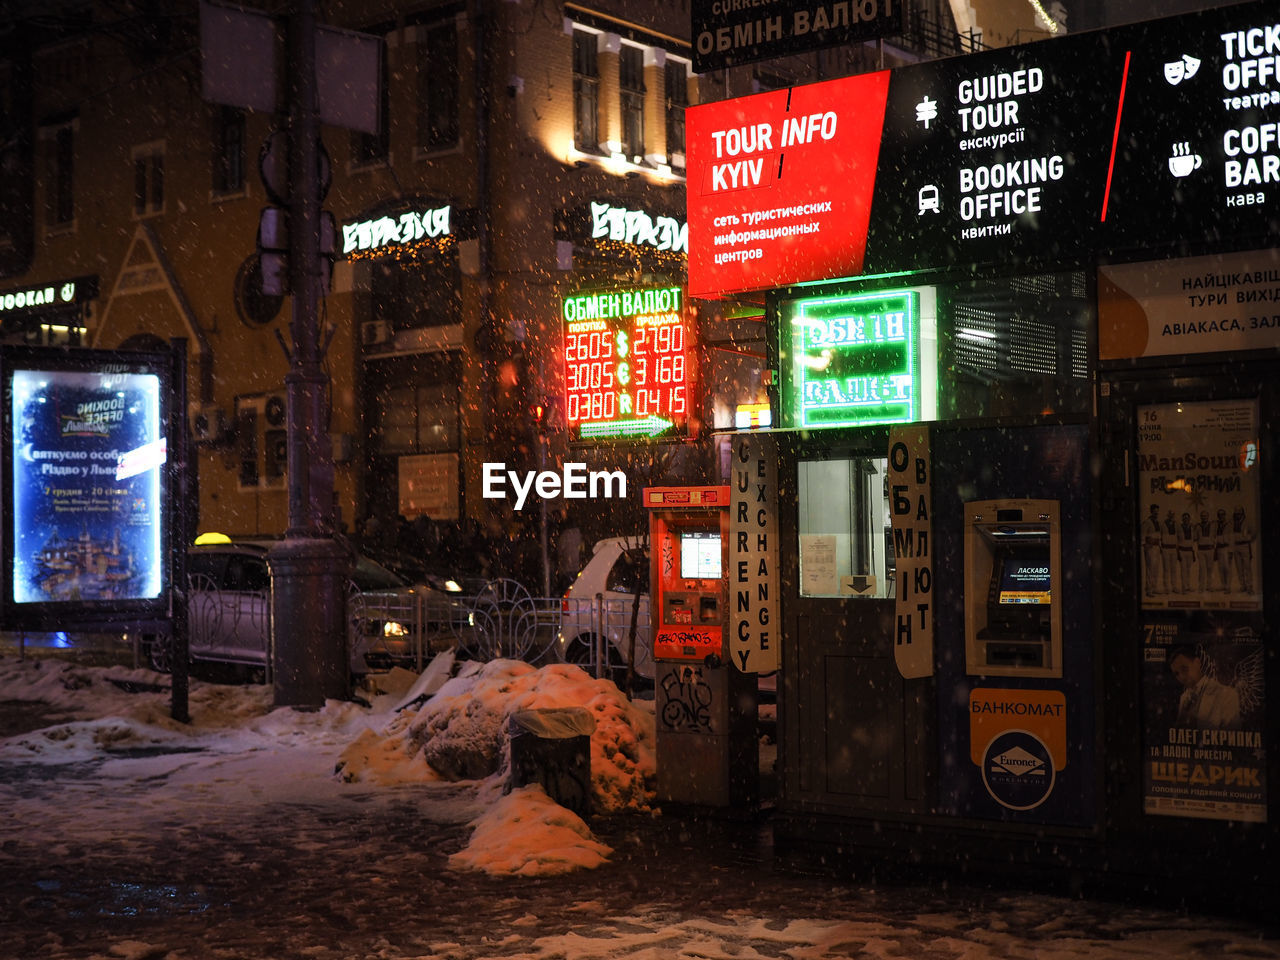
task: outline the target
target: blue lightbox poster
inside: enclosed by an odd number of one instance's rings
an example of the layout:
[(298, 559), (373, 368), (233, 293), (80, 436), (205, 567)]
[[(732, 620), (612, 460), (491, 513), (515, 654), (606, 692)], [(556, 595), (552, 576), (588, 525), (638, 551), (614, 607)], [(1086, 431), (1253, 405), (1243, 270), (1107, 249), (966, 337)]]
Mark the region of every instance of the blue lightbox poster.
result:
[(10, 489), (13, 521), (12, 601), (16, 604), (144, 600), (158, 598), (163, 588), (162, 517), (163, 466), (168, 458), (161, 409), (161, 377), (151, 372), (16, 369), (12, 372), (11, 403), (12, 440)]

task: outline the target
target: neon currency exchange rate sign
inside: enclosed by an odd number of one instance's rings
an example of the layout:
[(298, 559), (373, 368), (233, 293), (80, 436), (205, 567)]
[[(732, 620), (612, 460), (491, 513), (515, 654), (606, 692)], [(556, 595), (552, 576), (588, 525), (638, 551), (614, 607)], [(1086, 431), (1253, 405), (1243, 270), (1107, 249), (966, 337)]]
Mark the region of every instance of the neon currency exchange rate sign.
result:
[(684, 321), (682, 288), (676, 287), (582, 293), (563, 299), (566, 423), (578, 440), (648, 437), (686, 434), (692, 379), (692, 340)]
[(793, 303), (782, 348), (786, 357), (783, 406), (791, 427), (824, 427), (916, 421), (920, 414), (920, 372), (917, 294), (906, 291), (805, 299)]

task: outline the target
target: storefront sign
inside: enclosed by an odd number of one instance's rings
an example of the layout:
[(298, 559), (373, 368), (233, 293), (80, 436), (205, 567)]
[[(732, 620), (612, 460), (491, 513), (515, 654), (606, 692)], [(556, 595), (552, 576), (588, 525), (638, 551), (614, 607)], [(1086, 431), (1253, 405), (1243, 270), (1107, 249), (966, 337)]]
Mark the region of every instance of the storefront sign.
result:
[(458, 453), (441, 453), (403, 456), (398, 459), (399, 514), (409, 519), (425, 516), (433, 520), (456, 520), (459, 516), (459, 476)]
[(1280, 345), (1280, 250), (1267, 250), (1166, 261), (1100, 266), (1098, 286), (1099, 359), (1106, 360), (1250, 350), (1275, 351)]
[(887, 477), (896, 569), (896, 602), (894, 656), (897, 667), (902, 676), (909, 679), (930, 676), (934, 674), (934, 619), (932, 503), (931, 486), (932, 461), (928, 425), (921, 424), (894, 428), (890, 435)]
[(407, 211), (394, 217), (388, 216), (342, 225), (343, 256), (351, 257), (358, 254), (364, 256), (388, 254), (400, 249), (451, 235), (451, 206), (437, 208)]
[(902, 31), (903, 3), (899, 0), (820, 0), (799, 7), (790, 0), (692, 0), (692, 21), (694, 40), (694, 72), (704, 73), (736, 65), (896, 34)]
[(1065, 696), (1061, 691), (975, 688), (969, 696), (969, 727), (970, 761), (981, 768), (984, 785), (992, 799), (1007, 809), (1018, 811), (1034, 809), (1049, 798), (1057, 781), (1057, 774), (1067, 765), (1067, 708)]
[(777, 669), (779, 664), (778, 515), (777, 448), (769, 436), (737, 436), (733, 439), (729, 553), (730, 635), (730, 657), (734, 667), (745, 673), (766, 673)]
[(778, 286), (803, 280), (854, 275), (862, 272), (884, 110), (889, 86), (889, 72), (883, 71), (688, 108), (687, 113), (689, 230), (689, 293), (696, 297)]
[(1194, 632), (1181, 622), (1151, 622), (1144, 628), (1144, 811), (1149, 814), (1265, 823), (1267, 812), (1264, 653), (1260, 633), (1250, 625), (1211, 633)]
[(162, 498), (166, 457), (161, 375), (112, 364), (96, 370), (34, 365), (6, 370), (10, 448), (6, 452), (9, 507), (12, 511), (10, 596), (15, 605), (112, 602), (159, 598), (164, 585)]
[(1256, 611), (1262, 606), (1260, 519), (1261, 476), (1258, 403), (1256, 399), (1213, 401), (1184, 401), (1139, 406), (1137, 464), (1143, 609), (1214, 609)]
[(688, 253), (688, 225), (668, 216), (653, 217), (645, 211), (616, 206), (609, 203), (592, 201), (590, 205), (591, 229), (591, 238), (595, 240), (606, 239), (623, 243), (650, 247), (656, 250)]
[(1175, 17), (692, 107), (687, 111), (689, 153), (690, 295), (701, 297), (842, 277), (994, 262), (1061, 267), (1089, 262), (1097, 252), (1158, 248), (1191, 241), (1270, 236), (1273, 204), (1280, 187), (1280, 43), (1274, 5), (1258, 2)]
[(781, 320), (782, 424), (788, 427), (827, 427), (916, 421), (920, 416), (921, 380), (918, 294), (911, 291), (890, 291), (881, 293), (826, 297), (793, 301), (786, 306)]
[(565, 298), (562, 303), (566, 392), (565, 419), (575, 439), (643, 438), (684, 435), (687, 430), (696, 355), (692, 333), (685, 322), (682, 289), (675, 287), (581, 293)]
[(97, 277), (80, 277), (28, 287), (0, 291), (0, 324), (8, 314), (34, 310), (45, 310), (74, 304), (97, 296)]

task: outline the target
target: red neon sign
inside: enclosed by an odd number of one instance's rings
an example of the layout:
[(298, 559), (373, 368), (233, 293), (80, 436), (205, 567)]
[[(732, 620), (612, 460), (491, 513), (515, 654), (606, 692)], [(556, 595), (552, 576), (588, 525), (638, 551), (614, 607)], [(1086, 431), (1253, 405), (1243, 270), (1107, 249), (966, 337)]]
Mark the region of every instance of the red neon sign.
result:
[(775, 287), (808, 280), (859, 274), (862, 269), (889, 83), (888, 70), (693, 107), (687, 110), (688, 160), (689, 296), (715, 297), (725, 293)]
[(684, 321), (681, 289), (676, 287), (658, 289), (586, 293), (564, 298), (563, 309), (567, 424), (579, 440), (656, 436), (687, 431), (693, 359), (692, 337)]

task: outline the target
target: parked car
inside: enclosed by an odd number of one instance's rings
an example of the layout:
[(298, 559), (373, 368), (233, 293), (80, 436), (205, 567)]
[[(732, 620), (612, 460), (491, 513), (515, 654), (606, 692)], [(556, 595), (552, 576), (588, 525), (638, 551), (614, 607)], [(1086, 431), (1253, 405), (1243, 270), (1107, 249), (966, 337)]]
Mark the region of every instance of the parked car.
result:
[(605, 674), (617, 680), (624, 676), (630, 659), (632, 614), (635, 613), (635, 674), (650, 683), (655, 675), (650, 632), (649, 557), (647, 542), (638, 537), (613, 537), (596, 542), (591, 557), (563, 597), (557, 652), (562, 661), (587, 666), (594, 665), (598, 656), (605, 657)]
[[(197, 545), (188, 549), (188, 642), (191, 661), (241, 665), (256, 677), (265, 678), (270, 654), (271, 576), (267, 558), (269, 541), (238, 541)], [(416, 658), (416, 619), (423, 608), (421, 592), (435, 593), (423, 585), (416, 588), (366, 556), (357, 556), (349, 572), (348, 645), (352, 671), (358, 674), (397, 660), (407, 662)], [(172, 652), (167, 637), (150, 637), (147, 642), (149, 663), (156, 669), (167, 673), (172, 667)]]
[[(630, 645), (631, 610), (636, 609), (635, 674), (644, 681), (653, 683), (655, 676), (650, 618), (650, 573), (648, 543), (638, 537), (602, 539), (595, 545), (592, 556), (564, 596), (557, 647), (560, 660), (586, 666), (594, 664), (593, 649), (602, 635), (606, 639), (607, 675), (619, 683), (625, 673)], [(760, 703), (776, 703), (777, 675), (771, 672), (757, 678)]]

